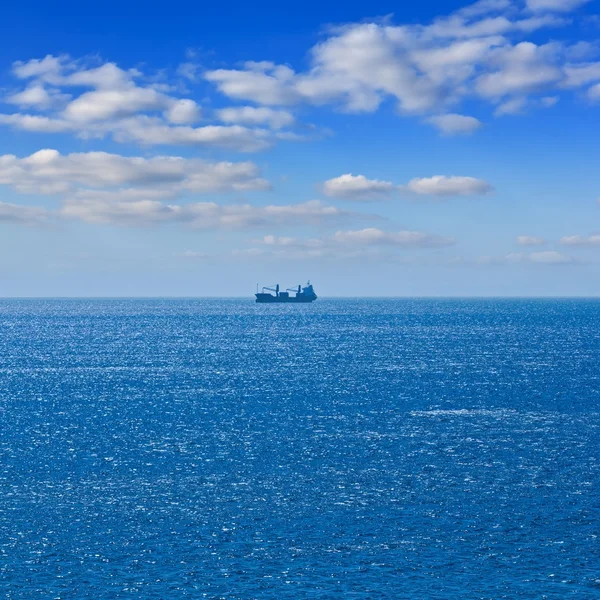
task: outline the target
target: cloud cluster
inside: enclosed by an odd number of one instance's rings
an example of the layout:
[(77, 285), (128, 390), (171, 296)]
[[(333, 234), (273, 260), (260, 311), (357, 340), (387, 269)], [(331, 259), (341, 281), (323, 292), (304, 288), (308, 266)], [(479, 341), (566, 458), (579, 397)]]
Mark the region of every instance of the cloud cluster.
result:
[(269, 182), (261, 177), (257, 166), (252, 162), (213, 162), (169, 156), (159, 156), (151, 158), (129, 157), (101, 152), (76, 153), (64, 155), (53, 149), (45, 149), (23, 158), (12, 155), (0, 155), (0, 185), (6, 185), (18, 192), (58, 195), (61, 203), (58, 209), (52, 210), (0, 203), (0, 221), (28, 224), (38, 223), (51, 219), (73, 219), (85, 222), (132, 226), (147, 226), (161, 224), (178, 224), (200, 229), (227, 230), (305, 225), (338, 224), (352, 215), (346, 211), (314, 201), (297, 204), (257, 206), (242, 204), (223, 205), (212, 202), (175, 203), (179, 196), (204, 193), (231, 193), (271, 190)]
[(293, 117), (287, 113), (270, 109), (250, 107), (235, 108), (215, 115), (216, 120), (225, 124), (197, 124), (204, 117), (201, 108), (193, 99), (176, 97), (170, 85), (152, 83), (137, 69), (124, 70), (110, 62), (93, 67), (69, 57), (48, 55), (44, 58), (14, 63), (13, 74), (25, 87), (6, 96), (4, 102), (18, 107), (19, 112), (0, 114), (0, 123), (21, 130), (48, 133), (70, 133), (82, 138), (103, 137), (110, 134), (117, 142), (133, 142), (143, 145), (178, 145), (217, 146), (243, 151), (257, 151), (268, 147), (278, 140), (286, 137), (272, 132), (293, 124)]
[(323, 191), (327, 196), (337, 198), (349, 200), (372, 200), (379, 199), (389, 196), (392, 192), (397, 191), (416, 195), (439, 196), (464, 196), (483, 195), (493, 191), (493, 187), (484, 180), (471, 177), (457, 176), (444, 176), (438, 175), (426, 178), (415, 178), (405, 185), (395, 185), (391, 182), (369, 179), (362, 175), (345, 174), (325, 181), (322, 186)]
[(43, 149), (23, 159), (10, 154), (0, 156), (0, 184), (11, 186), (19, 192), (52, 194), (108, 188), (117, 195), (138, 194), (158, 194), (162, 196), (171, 196), (184, 191), (201, 193), (212, 192), (240, 192), (271, 189), (269, 182), (261, 177), (257, 166), (252, 162), (213, 162), (169, 156), (160, 156), (152, 158), (129, 157), (103, 152), (74, 153), (64, 156), (54, 149)]
[(54, 211), (18, 205), (0, 203), (0, 220), (26, 224), (40, 223), (51, 218), (72, 219), (86, 222), (133, 226), (146, 226), (160, 224), (179, 224), (200, 229), (249, 229), (275, 226), (337, 224), (349, 217), (350, 213), (317, 201), (286, 205), (255, 206), (248, 204), (221, 205), (214, 202), (175, 203), (176, 198), (185, 194), (246, 192), (270, 190), (270, 183), (261, 177), (257, 166), (251, 162), (212, 162), (168, 156), (160, 156), (152, 158), (128, 157), (102, 152), (76, 153), (64, 155), (53, 149), (45, 149), (24, 158), (8, 155), (0, 156), (0, 184), (9, 186), (18, 192), (59, 195), (61, 207)]
[(192, 203), (180, 205), (150, 200), (140, 200), (129, 202), (119, 202), (97, 198), (86, 200), (67, 200), (57, 214), (61, 217), (85, 222), (129, 226), (147, 226), (161, 224), (181, 224), (195, 229), (212, 230), (241, 230), (277, 226), (284, 227), (294, 225), (316, 225), (330, 222), (335, 223), (346, 218), (348, 214), (336, 208), (325, 205), (318, 201), (313, 201), (292, 205), (253, 206), (248, 204), (220, 205), (212, 202)]
[(254, 243), (262, 247), (261, 253), (267, 252), (272, 255), (293, 258), (311, 258), (329, 257), (333, 258), (365, 256), (378, 253), (382, 248), (414, 249), (419, 248), (437, 248), (455, 245), (455, 238), (441, 236), (418, 231), (403, 230), (399, 231), (386, 231), (376, 228), (366, 228), (359, 230), (339, 230), (330, 236), (321, 238), (300, 239), (292, 237), (280, 237), (273, 235), (268, 235)]
[[(331, 29), (326, 38), (310, 50), (311, 65), (307, 71), (298, 72), (288, 66), (266, 61), (248, 61), (240, 68), (211, 70), (203, 75), (227, 97), (271, 107), (288, 106), (305, 103), (317, 106), (330, 104), (348, 112), (374, 112), (386, 98), (394, 99), (401, 114), (429, 115), (425, 120), (445, 134), (471, 133), (482, 125), (478, 119), (449, 110), (466, 99), (475, 98), (499, 107), (498, 114), (514, 112), (533, 98), (538, 105), (549, 105), (536, 99), (549, 91), (584, 87), (600, 82), (600, 63), (592, 61), (574, 45), (563, 42), (540, 42), (544, 29), (561, 27), (568, 23), (564, 14), (583, 4), (585, 0), (529, 0), (526, 7), (520, 8), (507, 0), (482, 0), (428, 24), (394, 25), (388, 21), (353, 23)], [(523, 41), (523, 35), (535, 34), (535, 41)], [(589, 87), (589, 96), (594, 96), (595, 88)]]
[(563, 245), (569, 246), (588, 247), (600, 247), (600, 235), (594, 235), (586, 236), (576, 235), (574, 236), (566, 236), (560, 239), (559, 243)]
[[(471, 134), (482, 126), (479, 118), (461, 113), (460, 106), (467, 101), (479, 100), (492, 105), (495, 116), (520, 113), (529, 108), (553, 106), (564, 89), (582, 90), (592, 102), (600, 99), (600, 63), (594, 43), (557, 41), (543, 32), (569, 24), (566, 14), (584, 4), (586, 0), (529, 0), (521, 8), (508, 0), (482, 0), (425, 24), (393, 24), (389, 19), (348, 24), (329, 29), (323, 40), (310, 49), (310, 67), (303, 71), (269, 61), (247, 61), (239, 67), (208, 70), (202, 73), (194, 62), (185, 62), (175, 73), (189, 82), (208, 81), (222, 94), (245, 105), (205, 111), (191, 98), (180, 97), (171, 81), (152, 79), (137, 69), (124, 69), (112, 62), (98, 63), (51, 55), (13, 64), (13, 74), (20, 84), (2, 99), (18, 111), (0, 113), (0, 124), (27, 131), (74, 134), (82, 138), (112, 136), (116, 141), (150, 145), (176, 145), (215, 146), (244, 151), (258, 151), (280, 140), (299, 139), (288, 130), (296, 123), (290, 108), (297, 105), (330, 106), (349, 113), (375, 112), (387, 98), (394, 101), (400, 115), (416, 115), (445, 135)], [(530, 34), (534, 41), (522, 39)]]

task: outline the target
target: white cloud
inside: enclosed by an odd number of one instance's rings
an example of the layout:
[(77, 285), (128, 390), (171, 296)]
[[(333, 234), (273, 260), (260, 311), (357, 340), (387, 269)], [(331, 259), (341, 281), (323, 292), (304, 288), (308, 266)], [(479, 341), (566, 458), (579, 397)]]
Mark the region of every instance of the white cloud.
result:
[(24, 131), (47, 133), (58, 133), (75, 131), (73, 125), (64, 120), (52, 118), (44, 116), (17, 113), (9, 115), (5, 114), (0, 114), (0, 124), (8, 125)]
[(300, 240), (296, 238), (271, 235), (267, 235), (259, 242), (267, 246), (276, 247), (314, 249), (323, 247), (326, 243), (323, 239), (316, 239)]
[(198, 75), (199, 65), (193, 62), (186, 62), (181, 64), (180, 64), (176, 71), (177, 75), (193, 82), (197, 80)]
[[(223, 108), (214, 113), (230, 128), (209, 124), (204, 127), (191, 127), (200, 118), (200, 108), (192, 98), (179, 98), (174, 86), (161, 82), (148, 83), (149, 78), (136, 69), (125, 70), (113, 63), (90, 65), (88, 61), (76, 61), (67, 56), (51, 56), (13, 64), (13, 73), (27, 87), (10, 95), (8, 100), (20, 107), (20, 113), (0, 115), (0, 123), (29, 131), (73, 133), (84, 138), (112, 135), (117, 141), (142, 144), (195, 144), (250, 151), (267, 148), (278, 140), (300, 139), (290, 131), (278, 131), (295, 123), (290, 111), (279, 108), (305, 103), (315, 106), (330, 105), (345, 112), (374, 112), (387, 100), (394, 102), (400, 115), (419, 115), (423, 121), (438, 128), (442, 134), (472, 133), (482, 125), (478, 119), (461, 114), (460, 104), (473, 99), (491, 104), (498, 114), (516, 114), (526, 105), (530, 108), (545, 107), (557, 91), (590, 86), (589, 98), (600, 97), (600, 63), (587, 62), (597, 51), (592, 43), (544, 42), (542, 29), (567, 25), (569, 21), (561, 14), (582, 4), (584, 0), (528, 0), (529, 9), (506, 0), (482, 0), (428, 23), (394, 25), (390, 19), (348, 24), (328, 30), (323, 39), (309, 50), (309, 68), (299, 71), (287, 65), (264, 61), (247, 61), (237, 68), (205, 71), (202, 76), (228, 97), (261, 105)], [(178, 68), (178, 76), (194, 80), (199, 65), (189, 61)], [(522, 38), (535, 33), (535, 43)], [(27, 110), (40, 111), (44, 114), (27, 114)]]
[(84, 93), (67, 105), (62, 116), (68, 120), (83, 124), (127, 117), (142, 111), (155, 111), (168, 110), (170, 103), (170, 99), (153, 89), (147, 88), (132, 87), (128, 89), (103, 89)]
[(327, 196), (350, 200), (371, 200), (384, 197), (397, 190), (411, 194), (437, 196), (466, 196), (487, 194), (493, 191), (493, 187), (486, 181), (472, 177), (435, 175), (427, 178), (413, 178), (408, 184), (397, 186), (391, 182), (378, 180), (371, 180), (362, 175), (347, 174), (328, 180), (322, 184), (323, 191)]
[(521, 114), (525, 108), (527, 104), (527, 98), (523, 97), (516, 97), (512, 98), (501, 104), (498, 107), (494, 112), (494, 116), (510, 115), (514, 115)]
[(576, 235), (574, 236), (566, 236), (560, 239), (560, 244), (570, 246), (591, 247), (600, 247), (600, 235), (594, 235), (586, 236)]
[(194, 101), (187, 99), (182, 99), (174, 102), (170, 106), (166, 111), (165, 115), (170, 123), (181, 125), (192, 124), (200, 118), (200, 108)]
[(297, 103), (301, 97), (293, 86), (295, 74), (290, 68), (282, 65), (278, 66), (271, 63), (257, 63), (247, 62), (245, 70), (230, 70), (222, 69), (205, 72), (205, 78), (209, 81), (216, 84), (220, 91), (231, 98), (254, 101), (260, 104), (271, 105), (291, 105)]
[[(537, 43), (522, 40), (523, 36), (545, 28), (566, 26), (570, 21), (552, 12), (563, 12), (583, 0), (529, 0), (545, 14), (535, 14), (506, 0), (485, 0), (463, 8), (448, 16), (435, 19), (431, 24), (392, 25), (389, 19), (375, 22), (355, 23), (330, 29), (326, 38), (311, 49), (309, 70), (299, 72), (286, 65), (278, 65), (268, 61), (246, 63), (242, 68), (212, 70), (203, 75), (224, 94), (238, 100), (248, 100), (265, 106), (291, 106), (302, 102), (314, 105), (332, 104), (347, 112), (374, 112), (386, 98), (395, 99), (402, 114), (434, 114), (424, 120), (437, 126), (445, 133), (463, 133), (475, 130), (479, 123), (455, 112), (445, 115), (448, 108), (476, 94), (480, 98), (495, 103), (505, 97), (544, 93), (566, 87), (566, 82), (575, 80), (571, 72), (582, 66), (577, 62), (590, 54), (573, 51), (573, 46), (565, 42)], [(540, 102), (533, 102), (530, 106), (540, 106)]]
[(232, 126), (210, 125), (198, 127), (170, 125), (158, 118), (141, 115), (103, 125), (89, 124), (82, 128), (70, 121), (42, 116), (22, 114), (4, 115), (0, 114), (0, 124), (6, 124), (25, 131), (47, 133), (57, 133), (72, 132), (84, 139), (103, 138), (108, 131), (112, 131), (113, 138), (117, 141), (125, 143), (134, 142), (144, 146), (167, 145), (220, 147), (243, 152), (253, 152), (270, 147), (278, 139), (295, 140), (294, 136), (283, 133), (273, 134), (267, 129), (249, 128), (237, 125)]
[(377, 199), (385, 196), (394, 191), (395, 187), (391, 182), (376, 180), (371, 180), (362, 175), (345, 174), (328, 180), (323, 183), (323, 191), (327, 196), (354, 200)]
[(526, 0), (527, 7), (533, 11), (565, 12), (569, 12), (578, 8), (589, 2), (591, 0)]
[(143, 145), (215, 146), (247, 152), (251, 152), (267, 148), (273, 144), (276, 138), (268, 130), (244, 127), (239, 125), (226, 126), (216, 125), (208, 125), (199, 127), (181, 126), (170, 126), (165, 124), (158, 119), (146, 116), (137, 116), (122, 121), (116, 126), (114, 136), (117, 141), (124, 142), (136, 142)]
[(398, 246), (431, 247), (446, 246), (453, 245), (456, 241), (452, 238), (439, 236), (416, 231), (410, 231), (386, 232), (376, 228), (366, 228), (366, 229), (351, 231), (339, 231), (335, 233), (332, 239), (336, 242), (347, 244), (368, 245), (389, 245)]
[(565, 73), (565, 78), (561, 85), (566, 88), (573, 87), (578, 87), (586, 85), (592, 82), (600, 80), (600, 62), (588, 62), (590, 63), (571, 64), (567, 64), (564, 69)]
[(413, 179), (405, 186), (401, 186), (401, 189), (419, 195), (446, 196), (457, 196), (480, 195), (486, 194), (493, 191), (493, 187), (487, 182), (481, 179), (471, 177), (445, 176), (437, 175), (429, 178), (417, 178)]
[(515, 94), (522, 95), (539, 91), (559, 84), (565, 77), (563, 70), (556, 64), (561, 48), (558, 44), (550, 43), (543, 46), (538, 46), (530, 42), (522, 42), (514, 46), (499, 48), (490, 55), (490, 63), (495, 69), (478, 77), (476, 81), (476, 89), (483, 96), (489, 98), (500, 98), (509, 94)]
[(600, 100), (600, 84), (597, 84), (593, 86), (588, 90), (588, 98), (593, 101), (595, 101)]
[(39, 78), (43, 80), (49, 77), (53, 78), (58, 76), (63, 69), (63, 65), (69, 61), (68, 57), (63, 55), (58, 57), (48, 55), (42, 59), (33, 59), (27, 62), (19, 61), (15, 62), (13, 66), (13, 71), (18, 78), (23, 79), (28, 79), (34, 77)]
[(375, 228), (367, 228), (360, 230), (340, 230), (330, 236), (322, 238), (300, 239), (292, 237), (281, 237), (273, 235), (264, 236), (261, 240), (254, 240), (254, 244), (262, 245), (261, 254), (265, 255), (292, 259), (299, 258), (344, 258), (381, 257), (381, 252), (384, 248), (405, 250), (412, 249), (438, 248), (455, 245), (454, 238), (407, 230), (390, 232)]
[(439, 129), (442, 133), (447, 135), (468, 134), (472, 133), (480, 128), (482, 125), (481, 121), (473, 117), (452, 113), (447, 114), (437, 115), (428, 118), (426, 121)]
[[(254, 126), (264, 124), (278, 130), (292, 125), (295, 119), (286, 111), (252, 107), (240, 107), (223, 110), (221, 117), (234, 125), (217, 125), (209, 124), (199, 127), (191, 126), (201, 118), (201, 107), (193, 99), (176, 97), (171, 94), (175, 88), (165, 83), (140, 84), (143, 75), (135, 69), (123, 70), (113, 63), (105, 63), (97, 67), (90, 68), (65, 56), (48, 57), (15, 64), (12, 71), (18, 78), (29, 80), (26, 88), (7, 97), (5, 101), (19, 106), (23, 112), (0, 115), (0, 123), (22, 130), (46, 133), (71, 133), (83, 139), (100, 138), (110, 135), (119, 142), (147, 145), (186, 145), (215, 146), (246, 152), (261, 150), (273, 145), (277, 140), (295, 140), (300, 138), (289, 131), (272, 132), (267, 129)], [(26, 109), (40, 111), (44, 114), (27, 114)], [(78, 91), (78, 95), (65, 94), (62, 90)], [(245, 123), (253, 127), (245, 127), (237, 123)]]
[(58, 151), (49, 149), (39, 151), (25, 158), (8, 155), (0, 156), (0, 185), (8, 185), (18, 192), (59, 195), (61, 203), (59, 210), (50, 211), (5, 204), (0, 205), (0, 219), (27, 222), (38, 222), (47, 218), (73, 219), (86, 222), (131, 226), (146, 226), (162, 224), (177, 224), (199, 229), (227, 230), (310, 225), (337, 224), (349, 218), (352, 214), (316, 200), (299, 204), (256, 206), (245, 204), (222, 205), (214, 202), (175, 203), (176, 198), (186, 193), (214, 193), (258, 191), (271, 189), (269, 183), (261, 177), (257, 166), (251, 162), (216, 162), (167, 156), (150, 158), (128, 157), (101, 152), (77, 153), (62, 156)]
[(318, 224), (346, 219), (348, 214), (336, 208), (314, 201), (293, 205), (271, 205), (260, 207), (248, 205), (221, 205), (210, 202), (180, 205), (168, 204), (150, 200), (143, 200), (131, 202), (116, 202), (96, 200), (82, 201), (66, 201), (58, 214), (62, 217), (87, 222), (131, 226), (147, 226), (161, 224), (182, 224), (196, 229), (227, 230), (240, 230), (276, 226), (281, 227), (295, 225)]
[(540, 237), (530, 236), (521, 235), (516, 238), (518, 244), (522, 246), (540, 246), (546, 244), (546, 240)]
[(523, 96), (517, 96), (510, 98), (499, 105), (494, 112), (494, 116), (498, 117), (505, 115), (520, 115), (535, 107), (546, 108), (550, 108), (556, 105), (560, 98), (556, 96), (550, 96), (533, 99)]
[(71, 96), (68, 94), (61, 94), (58, 90), (51, 88), (47, 88), (38, 83), (34, 83), (20, 92), (9, 95), (5, 98), (5, 102), (19, 106), (21, 108), (29, 109), (31, 108), (45, 110), (57, 106), (61, 106), (70, 100)]
[(49, 214), (47, 210), (41, 208), (25, 206), (1, 202), (0, 203), (0, 224), (4, 222), (23, 224), (27, 225), (38, 224), (46, 220)]
[(247, 125), (267, 125), (274, 129), (279, 129), (292, 125), (295, 121), (294, 117), (290, 112), (283, 110), (277, 110), (266, 107), (257, 107), (245, 106), (243, 107), (233, 107), (222, 109), (217, 111), (218, 119), (226, 123), (239, 123)]
[(508, 262), (542, 264), (552, 265), (577, 263), (576, 259), (562, 254), (556, 251), (544, 251), (540, 252), (535, 252), (527, 254), (523, 253), (513, 253), (506, 256), (505, 259)]
[(102, 152), (76, 153), (62, 156), (57, 150), (45, 149), (24, 158), (8, 155), (0, 156), (0, 184), (8, 185), (21, 192), (64, 193), (79, 188), (119, 188), (133, 186), (146, 188), (200, 192), (235, 192), (270, 189), (269, 183), (260, 177), (258, 167), (252, 162), (233, 163), (229, 162), (209, 162), (198, 159), (185, 159), (180, 157), (162, 156), (152, 158), (128, 157)]

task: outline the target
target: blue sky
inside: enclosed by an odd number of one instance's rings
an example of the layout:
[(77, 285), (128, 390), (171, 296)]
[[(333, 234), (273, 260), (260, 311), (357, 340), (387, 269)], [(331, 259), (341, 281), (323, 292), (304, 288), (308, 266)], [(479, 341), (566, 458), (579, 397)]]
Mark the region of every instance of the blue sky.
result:
[(0, 296), (252, 295), (256, 283), (291, 286), (310, 278), (322, 296), (383, 295), (600, 295), (600, 182), (596, 153), (600, 99), (600, 23), (595, 0), (483, 0), (477, 3), (424, 2), (405, 7), (397, 3), (303, 3), (290, 7), (268, 3), (213, 5), (177, 2), (167, 7), (138, 2), (106, 2), (94, 10), (73, 2), (54, 3), (21, 2), (2, 9), (0, 58)]

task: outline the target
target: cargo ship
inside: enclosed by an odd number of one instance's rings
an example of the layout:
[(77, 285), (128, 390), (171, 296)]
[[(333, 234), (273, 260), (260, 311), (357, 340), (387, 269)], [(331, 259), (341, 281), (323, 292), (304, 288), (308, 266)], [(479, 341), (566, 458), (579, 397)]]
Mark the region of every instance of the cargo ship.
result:
[(262, 292), (258, 292), (258, 287), (257, 285), (256, 303), (309, 303), (314, 301), (318, 298), (312, 286), (309, 281), (305, 287), (298, 285), (297, 288), (290, 288), (281, 292), (279, 284), (271, 287), (263, 287)]

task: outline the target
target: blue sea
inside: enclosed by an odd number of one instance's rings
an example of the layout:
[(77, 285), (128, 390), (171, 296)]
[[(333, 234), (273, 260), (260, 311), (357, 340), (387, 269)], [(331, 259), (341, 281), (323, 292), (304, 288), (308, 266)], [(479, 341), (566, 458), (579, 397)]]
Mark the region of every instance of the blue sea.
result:
[(256, 305), (249, 299), (0, 300), (0, 597), (8, 599), (335, 599), (529, 599), (600, 598), (600, 301), (567, 299), (321, 299), (311, 305)]

